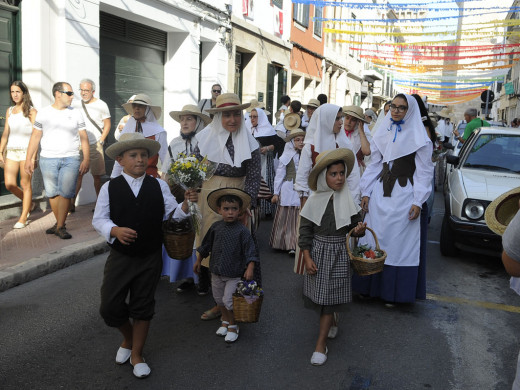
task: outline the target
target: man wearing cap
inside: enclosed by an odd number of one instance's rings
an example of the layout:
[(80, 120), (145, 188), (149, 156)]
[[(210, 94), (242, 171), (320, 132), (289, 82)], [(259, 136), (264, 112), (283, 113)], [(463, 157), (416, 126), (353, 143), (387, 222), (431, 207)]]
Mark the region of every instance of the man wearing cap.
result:
[[(158, 154), (148, 159), (148, 166), (145, 172), (154, 177), (159, 177), (159, 168), (167, 157), (168, 150), (167, 135), (166, 130), (156, 121), (160, 118), (162, 111), (161, 107), (152, 105), (150, 97), (144, 93), (140, 93), (135, 96), (133, 102), (121, 105), (131, 116), (120, 134), (137, 132), (143, 134), (145, 138), (154, 140), (159, 142), (161, 146)], [(112, 172), (111, 179), (120, 175), (122, 171), (122, 167), (115, 161)]]
[[(54, 234), (63, 239), (68, 239), (72, 237), (65, 228), (65, 223), (72, 199), (75, 195), (75, 191), (78, 175), (86, 173), (89, 168), (89, 147), (84, 120), (80, 112), (70, 106), (73, 98), (74, 93), (70, 84), (65, 82), (58, 82), (53, 85), (52, 92), (54, 99), (53, 104), (38, 111), (29, 143), (25, 165), (25, 171), (30, 174), (34, 172), (37, 151), (41, 140), (41, 148), (39, 165), (41, 169), (46, 193), (56, 221), (54, 225), (46, 230), (46, 234)], [(80, 146), (84, 157), (82, 162), (80, 159)]]
[[(110, 130), (111, 124), (110, 113), (107, 104), (103, 101), (94, 97), (96, 85), (91, 79), (83, 79), (80, 83), (80, 88), (81, 100), (74, 101), (73, 106), (81, 112), (82, 112), (85, 122), (89, 142), (90, 158), (90, 171), (93, 177), (95, 191), (98, 196), (101, 186), (101, 176), (105, 174), (105, 166), (103, 146)], [(81, 188), (83, 175), (79, 175), (76, 188), (76, 196)], [(74, 208), (74, 197), (71, 207)]]
[(220, 84), (213, 84), (211, 88), (211, 99), (203, 99), (199, 101), (198, 106), (201, 112), (205, 114), (210, 116), (211, 118), (214, 116), (212, 115), (205, 110), (209, 109), (214, 108), (216, 104), (216, 100), (219, 95), (222, 94), (222, 88)]
[(477, 110), (473, 108), (465, 110), (464, 117), (467, 124), (463, 135), (461, 136), (457, 129), (452, 132), (458, 140), (462, 143), (466, 141), (475, 129), (482, 127), (490, 127), (489, 123), (477, 117)]
[(161, 147), (159, 142), (144, 137), (142, 133), (123, 133), (119, 141), (107, 148), (106, 153), (110, 158), (117, 160), (122, 168), (122, 174), (102, 186), (96, 205), (92, 225), (101, 236), (112, 246), (105, 265), (101, 294), (100, 314), (108, 326), (118, 328), (124, 338), (117, 352), (115, 360), (117, 364), (123, 364), (130, 360), (134, 376), (141, 378), (147, 377), (151, 371), (142, 354), (155, 306), (154, 294), (161, 275), (162, 265), (161, 249), (162, 239), (162, 223), (172, 212), (174, 220), (180, 220), (188, 217), (188, 201), (198, 201), (197, 191), (185, 191), (185, 199), (180, 207), (164, 181), (149, 176), (146, 172), (149, 158), (157, 154)]
[(321, 105), (320, 101), (316, 99), (310, 99), (308, 103), (306, 105), (302, 105), (302, 108), (306, 109), (301, 119), (301, 126), (304, 130), (306, 129), (314, 111)]
[(358, 106), (344, 106), (342, 110), (345, 115), (344, 120), (344, 129), (345, 133), (353, 145), (353, 151), (356, 156), (359, 168), (361, 174), (365, 166), (364, 157), (370, 155), (370, 141), (372, 137), (369, 128), (363, 125), (367, 124), (366, 111), (364, 115), (362, 108)]

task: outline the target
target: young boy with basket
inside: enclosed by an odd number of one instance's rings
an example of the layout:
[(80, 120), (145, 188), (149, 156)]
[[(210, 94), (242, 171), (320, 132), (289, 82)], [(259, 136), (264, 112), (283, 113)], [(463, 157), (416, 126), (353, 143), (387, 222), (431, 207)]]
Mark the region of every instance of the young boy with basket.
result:
[[(185, 192), (185, 199), (180, 207), (171, 193), (167, 183), (146, 174), (149, 158), (157, 154), (161, 146), (159, 142), (146, 138), (140, 133), (124, 133), (119, 141), (106, 149), (106, 154), (113, 159), (118, 161), (123, 168), (123, 174), (102, 186), (97, 202), (92, 223), (99, 234), (104, 237), (112, 248), (106, 262), (101, 290), (101, 300), (100, 313), (107, 325), (118, 328), (124, 338), (116, 355), (116, 364), (123, 364), (130, 360), (134, 375), (139, 378), (146, 378), (151, 371), (142, 354), (155, 306), (154, 294), (162, 271), (162, 223), (173, 211), (173, 219), (180, 220), (188, 217), (188, 200), (197, 201), (198, 197), (197, 192), (189, 190)], [(125, 302), (129, 294), (129, 303)]]
[(354, 201), (349, 189), (345, 184), (346, 177), (350, 174), (356, 159), (351, 150), (344, 148), (339, 148), (334, 150), (324, 151), (317, 156), (315, 165), (310, 172), (308, 180), (309, 188), (313, 191), (301, 211), (299, 246), (303, 252), (306, 273), (304, 277), (304, 288), (303, 295), (305, 307), (316, 310), (320, 315), (320, 330), (314, 353), (311, 358), (311, 365), (322, 365), (326, 362), (328, 350), (326, 344), (327, 338), (333, 338), (329, 334), (334, 318), (337, 324), (336, 312), (344, 310), (347, 303), (352, 300), (350, 263), (346, 248), (346, 234), (353, 229), (353, 236), (363, 236), (367, 225), (361, 222), (360, 208)]
[(248, 209), (250, 202), (250, 196), (244, 191), (234, 188), (222, 188), (213, 191), (208, 195), (207, 201), (210, 208), (221, 215), (223, 219), (214, 223), (204, 237), (201, 245), (197, 250), (197, 261), (194, 266), (194, 272), (199, 273), (202, 259), (211, 254), (209, 266), (211, 277), (213, 297), (222, 313), (222, 320), (221, 325), (215, 333), (220, 336), (225, 336), (225, 341), (229, 343), (235, 342), (238, 338), (239, 330), (234, 318), (233, 309), (233, 294), (241, 277), (252, 281), (255, 264), (259, 260), (255, 244), (250, 232), (239, 220), (240, 216)]

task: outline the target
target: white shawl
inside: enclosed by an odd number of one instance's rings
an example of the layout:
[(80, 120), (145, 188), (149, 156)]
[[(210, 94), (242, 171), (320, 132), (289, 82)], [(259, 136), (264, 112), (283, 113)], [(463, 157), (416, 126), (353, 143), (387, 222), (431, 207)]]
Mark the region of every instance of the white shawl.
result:
[[(227, 164), (234, 167), (240, 167), (245, 160), (251, 159), (251, 153), (260, 147), (255, 138), (247, 130), (245, 126), (243, 114), (242, 113), (241, 125), (239, 129), (232, 133), (226, 130), (222, 125), (222, 112), (217, 112), (214, 116), (213, 121), (195, 136), (198, 142), (199, 151), (202, 156), (206, 156), (212, 162)], [(233, 162), (226, 147), (226, 143), (231, 133), (234, 150), (234, 160)]]

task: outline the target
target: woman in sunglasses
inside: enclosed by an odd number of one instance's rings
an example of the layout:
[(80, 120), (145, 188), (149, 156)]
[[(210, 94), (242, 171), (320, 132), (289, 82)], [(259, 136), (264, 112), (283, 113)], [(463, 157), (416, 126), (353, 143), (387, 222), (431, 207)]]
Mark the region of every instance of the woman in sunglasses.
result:
[[(12, 228), (19, 229), (26, 227), (28, 223), (27, 220), (32, 209), (36, 205), (32, 203), (32, 197), (31, 176), (24, 171), (27, 149), (37, 111), (33, 106), (30, 94), (26, 85), (21, 81), (14, 81), (10, 87), (10, 92), (11, 100), (14, 105), (8, 108), (6, 114), (6, 118), (4, 130), (0, 143), (0, 163), (4, 163), (4, 179), (6, 188), (22, 201), (22, 214)], [(20, 172), (20, 182), (21, 188), (17, 185), (18, 172)]]
[[(417, 101), (410, 95), (398, 94), (390, 105), (390, 114), (385, 117), (373, 138), (371, 161), (360, 181), (362, 198), (361, 207), (367, 213), (365, 221), (374, 231), (382, 248), (387, 252), (384, 270), (380, 273), (364, 277), (355, 275), (353, 279), (353, 290), (358, 293), (374, 297), (380, 297), (390, 306), (397, 302), (413, 302), (417, 299), (425, 299), (425, 295), (420, 287), (419, 279), (420, 245), (420, 217), (422, 205), (428, 198), (432, 189), (431, 180), (433, 173), (433, 165), (431, 158), (433, 147), (424, 127)], [(372, 236), (368, 235), (359, 241), (376, 247)]]

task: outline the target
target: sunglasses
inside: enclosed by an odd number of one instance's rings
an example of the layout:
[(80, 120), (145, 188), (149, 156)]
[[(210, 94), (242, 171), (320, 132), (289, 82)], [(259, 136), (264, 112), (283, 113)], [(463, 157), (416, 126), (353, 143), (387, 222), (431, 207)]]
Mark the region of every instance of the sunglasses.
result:
[(74, 94), (74, 92), (72, 91), (58, 91), (61, 93), (65, 94), (69, 96), (73, 96)]
[(212, 90), (213, 93), (221, 93), (221, 90)]

